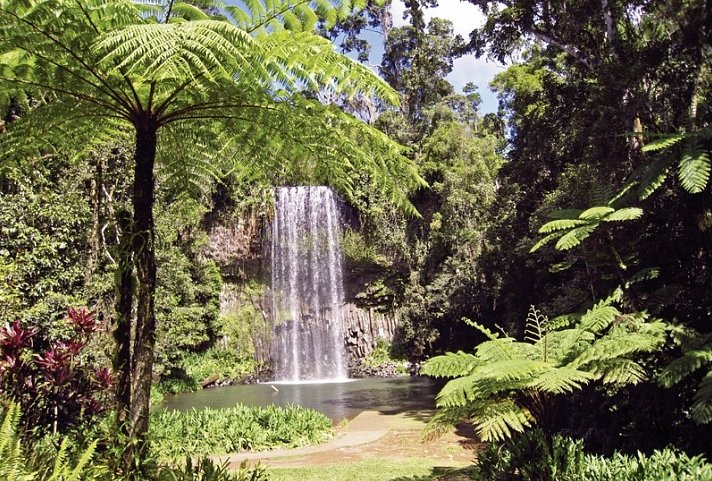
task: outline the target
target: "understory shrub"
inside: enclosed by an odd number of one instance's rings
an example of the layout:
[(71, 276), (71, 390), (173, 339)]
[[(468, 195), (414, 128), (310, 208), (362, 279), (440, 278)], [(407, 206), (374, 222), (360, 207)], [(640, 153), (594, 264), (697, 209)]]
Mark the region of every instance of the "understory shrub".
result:
[(217, 455), (237, 452), (297, 447), (322, 442), (331, 436), (331, 421), (324, 415), (316, 411), (298, 406), (278, 407), (274, 406), (262, 407), (248, 407), (241, 404), (229, 409), (194, 409), (187, 411), (158, 411), (153, 413), (151, 421), (150, 434), (156, 452), (161, 458), (175, 459), (191, 456)]
[(95, 455), (97, 443), (93, 442), (82, 450), (78, 450), (69, 438), (65, 437), (60, 440), (59, 447), (53, 446), (44, 446), (44, 449), (26, 449), (18, 428), (21, 415), (19, 406), (15, 404), (9, 404), (5, 406), (0, 405), (0, 480), (7, 481), (56, 481), (81, 480), (86, 481), (107, 479), (108, 472), (105, 466), (100, 463), (91, 463)]
[(238, 352), (228, 349), (221, 349), (213, 348), (200, 353), (189, 353), (184, 356), (181, 365), (188, 375), (199, 383), (213, 375), (217, 375), (222, 379), (227, 379), (238, 380), (246, 375), (254, 372), (257, 368), (256, 361), (250, 356), (241, 356)]
[(217, 466), (210, 458), (205, 457), (194, 462), (189, 456), (185, 461), (185, 465), (180, 467), (162, 466), (159, 470), (156, 479), (160, 481), (267, 481), (268, 477), (264, 467), (258, 465), (250, 468), (245, 460), (238, 470), (230, 470), (227, 462)]
[(238, 380), (257, 371), (257, 362), (251, 357), (242, 356), (234, 350), (212, 348), (202, 352), (192, 353), (185, 353), (177, 363), (177, 367), (173, 368), (169, 373), (163, 376), (157, 386), (159, 394), (175, 394), (185, 392), (191, 392), (199, 390), (203, 381), (212, 377), (215, 381)]
[(376, 345), (371, 353), (363, 359), (363, 365), (370, 367), (377, 368), (385, 365), (392, 364), (398, 374), (408, 374), (408, 365), (405, 360), (393, 358), (392, 353), (391, 344), (384, 339), (378, 338), (376, 341)]
[(93, 313), (85, 309), (69, 308), (67, 317), (55, 323), (52, 331), (39, 325), (17, 321), (0, 326), (0, 396), (19, 405), (25, 431), (36, 430), (38, 435), (45, 432), (66, 432), (70, 428), (91, 420), (106, 408), (112, 385), (111, 373), (108, 368), (96, 369), (92, 367), (92, 359), (86, 348), (91, 339), (101, 326)]
[(503, 443), (491, 443), (478, 456), (478, 481), (712, 481), (712, 466), (701, 456), (692, 457), (673, 449), (656, 450), (650, 456), (639, 452), (635, 457), (615, 452), (610, 458), (585, 453), (582, 441), (558, 435), (549, 438), (540, 430), (530, 430)]

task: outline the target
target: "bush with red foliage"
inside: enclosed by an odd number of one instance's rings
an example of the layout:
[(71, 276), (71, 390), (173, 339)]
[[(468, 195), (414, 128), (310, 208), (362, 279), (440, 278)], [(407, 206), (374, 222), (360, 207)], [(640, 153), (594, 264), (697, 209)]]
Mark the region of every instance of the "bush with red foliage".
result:
[(64, 432), (69, 428), (85, 422), (89, 422), (105, 409), (111, 390), (111, 372), (105, 368), (94, 371), (84, 361), (82, 353), (90, 339), (100, 329), (100, 324), (92, 312), (84, 308), (77, 309), (69, 308), (66, 320), (70, 328), (66, 339), (46, 339), (38, 326), (23, 326), (19, 320), (0, 327), (0, 398), (8, 399), (20, 405), (25, 429), (29, 431), (35, 429), (41, 432)]

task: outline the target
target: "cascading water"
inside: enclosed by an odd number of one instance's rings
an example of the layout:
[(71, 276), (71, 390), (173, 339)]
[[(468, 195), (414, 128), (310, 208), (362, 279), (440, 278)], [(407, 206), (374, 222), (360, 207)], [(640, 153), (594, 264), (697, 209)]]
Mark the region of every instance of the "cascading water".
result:
[(347, 378), (343, 330), (343, 288), (341, 240), (337, 201), (332, 190), (326, 187), (284, 187), (275, 190), (275, 216), (272, 227), (271, 264), (272, 277), (271, 281), (273, 318), (274, 322), (273, 359), (275, 363), (275, 379), (281, 381), (343, 379)]

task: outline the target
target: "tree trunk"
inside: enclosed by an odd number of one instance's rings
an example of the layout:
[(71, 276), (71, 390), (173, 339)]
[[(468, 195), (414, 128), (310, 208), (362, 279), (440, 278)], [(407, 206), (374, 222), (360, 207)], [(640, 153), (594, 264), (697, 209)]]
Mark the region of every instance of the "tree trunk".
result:
[(129, 479), (141, 479), (140, 471), (141, 461), (147, 459), (148, 449), (149, 404), (156, 337), (156, 325), (154, 299), (156, 287), (155, 235), (153, 214), (154, 196), (154, 168), (156, 153), (158, 123), (148, 114), (136, 124), (136, 140), (135, 153), (133, 201), (134, 215), (131, 247), (137, 283), (136, 304), (136, 317), (131, 354), (131, 362), (123, 369), (130, 369), (130, 403), (125, 431), (128, 435), (123, 461), (123, 471), (127, 474)]
[(114, 360), (114, 370), (116, 377), (115, 391), (117, 410), (117, 430), (126, 438), (120, 441), (126, 441), (130, 435), (128, 422), (131, 403), (131, 343), (134, 288), (133, 284), (132, 225), (130, 213), (121, 209), (116, 216), (117, 229), (120, 233), (119, 245), (117, 251), (116, 296), (116, 308), (117, 314), (115, 328), (113, 334), (116, 345), (116, 354)]

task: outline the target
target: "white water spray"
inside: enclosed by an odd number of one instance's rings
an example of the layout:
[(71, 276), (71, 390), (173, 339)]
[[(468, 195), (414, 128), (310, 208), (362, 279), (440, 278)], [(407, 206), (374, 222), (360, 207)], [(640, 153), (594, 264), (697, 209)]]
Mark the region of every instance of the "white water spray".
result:
[(341, 237), (337, 202), (332, 190), (326, 187), (284, 187), (275, 190), (275, 216), (272, 227), (271, 264), (272, 309), (274, 325), (273, 356), (275, 363), (275, 378), (279, 381), (328, 380), (347, 379), (343, 329), (343, 287)]

